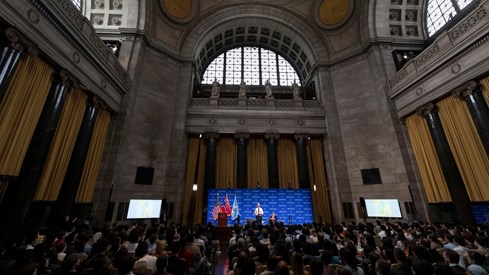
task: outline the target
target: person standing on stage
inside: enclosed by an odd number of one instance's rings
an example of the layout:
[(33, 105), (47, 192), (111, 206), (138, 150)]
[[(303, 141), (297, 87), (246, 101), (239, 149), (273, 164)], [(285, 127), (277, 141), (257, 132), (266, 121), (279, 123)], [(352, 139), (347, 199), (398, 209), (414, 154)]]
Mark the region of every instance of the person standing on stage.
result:
[(255, 214), (257, 224), (258, 226), (262, 225), (262, 222), (263, 210), (260, 206), (260, 203), (257, 203), (257, 206), (254, 211), (254, 216)]

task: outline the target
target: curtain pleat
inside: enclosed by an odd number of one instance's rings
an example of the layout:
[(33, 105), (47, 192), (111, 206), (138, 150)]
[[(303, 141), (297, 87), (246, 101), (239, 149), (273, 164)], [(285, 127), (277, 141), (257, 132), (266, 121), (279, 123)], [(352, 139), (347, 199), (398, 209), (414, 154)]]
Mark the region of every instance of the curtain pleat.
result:
[(193, 191), (192, 188), (195, 181), (197, 164), (198, 159), (198, 154), (200, 139), (199, 137), (190, 137), (188, 140), (187, 156), (187, 160), (185, 174), (183, 191), (182, 204), (182, 222), (187, 225), (187, 219), (188, 219), (190, 203)]
[(298, 170), (297, 163), (297, 158), (296, 145), (294, 141), (290, 138), (281, 138), (278, 142), (278, 149), (277, 147), (278, 155), (279, 184), (279, 188), (288, 188), (290, 183), (290, 188), (299, 188)]
[[(196, 197), (195, 208), (194, 210), (195, 212), (194, 216), (195, 222), (200, 223), (203, 218), (203, 211), (207, 204), (207, 202), (203, 202), (204, 192), (204, 182), (205, 170), (206, 148), (206, 142), (201, 138), (200, 145), (200, 150), (198, 164), (199, 165), (197, 182), (198, 186)], [(213, 211), (211, 209), (207, 211)]]
[(0, 174), (14, 176), (18, 176), (28, 148), (49, 92), (53, 73), (53, 69), (41, 59), (27, 56), (20, 60), (18, 67), (13, 77), (0, 107)]
[(414, 114), (407, 118), (406, 119), (406, 123), (409, 135), (415, 156), (426, 192), (429, 203), (452, 202), (446, 183), (430, 134), (427, 124), (423, 118), (416, 114)]
[(234, 137), (223, 137), (219, 139), (217, 146), (216, 165), (217, 172), (216, 177), (216, 188), (228, 188), (228, 184), (232, 188), (236, 188), (237, 160), (237, 149), (235, 139)]
[[(308, 159), (311, 164), (309, 169), (310, 173), (311, 181), (311, 192), (312, 196), (314, 213), (315, 217), (315, 221), (320, 221), (321, 219), (323, 223), (330, 223), (332, 222), (328, 192), (328, 186), (326, 177), (324, 156), (322, 140), (313, 138), (308, 142)], [(316, 184), (316, 190), (315, 192), (312, 185)]]
[(267, 145), (265, 139), (261, 136), (252, 136), (249, 140), (247, 150), (248, 181), (248, 188), (256, 188), (256, 183), (260, 183), (260, 188), (269, 188), (268, 171), (268, 150)]
[(465, 101), (453, 97), (449, 97), (437, 103), (439, 110), (440, 119), (452, 152), (465, 185), (471, 201), (489, 201), (489, 187), (487, 183), (489, 183), (489, 159), (485, 151), (470, 113)]
[(34, 199), (34, 200), (51, 201), (55, 201), (61, 188), (70, 159), (83, 118), (87, 102), (87, 97), (81, 89), (74, 89), (69, 94), (64, 106), (58, 126), (44, 167)]
[(482, 86), (482, 91), (487, 104), (489, 105), (489, 77), (488, 77), (484, 79), (480, 81), (480, 82)]
[(101, 162), (110, 121), (110, 112), (101, 109), (98, 113), (90, 143), (79, 187), (77, 192), (76, 203), (88, 203), (92, 201), (93, 194)]

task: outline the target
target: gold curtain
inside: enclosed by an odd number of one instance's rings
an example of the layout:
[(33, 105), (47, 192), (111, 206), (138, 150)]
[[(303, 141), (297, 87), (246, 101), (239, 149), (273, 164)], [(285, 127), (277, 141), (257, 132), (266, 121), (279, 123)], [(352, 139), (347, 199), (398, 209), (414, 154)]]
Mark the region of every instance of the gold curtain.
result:
[[(316, 221), (320, 221), (320, 216), (323, 223), (330, 223), (332, 222), (328, 192), (328, 186), (326, 176), (322, 139), (313, 138), (308, 142), (307, 150), (309, 166), (309, 170), (311, 181), (311, 190), (315, 220)], [(315, 183), (316, 187), (316, 192), (313, 187)]]
[(467, 190), (467, 192), (471, 201), (489, 201), (489, 160), (479, 136), (477, 130), (465, 101), (453, 97), (449, 97), (437, 103), (440, 119), (452, 152)]
[(77, 194), (76, 201), (78, 203), (88, 203), (92, 201), (93, 194), (101, 161), (110, 121), (110, 112), (103, 110), (99, 110), (96, 120), (87, 155), (85, 162), (84, 167)]
[[(204, 181), (205, 171), (206, 149), (206, 144), (204, 139), (201, 139), (200, 144), (200, 150), (198, 164), (199, 168), (198, 169), (198, 175), (197, 180), (198, 188), (196, 194), (194, 221), (197, 223), (201, 223), (203, 219), (203, 211), (206, 204), (207, 206), (207, 202), (203, 202), (204, 192)], [(207, 211), (213, 211), (212, 210)]]
[(482, 91), (485, 98), (487, 104), (489, 105), (489, 77), (488, 77), (484, 79), (480, 81), (480, 82), (482, 86)]
[(229, 183), (232, 188), (236, 188), (237, 160), (237, 151), (235, 139), (234, 137), (223, 137), (219, 139), (217, 146), (216, 163), (216, 188), (228, 188)]
[(41, 114), (47, 97), (49, 93), (53, 73), (53, 69), (39, 58), (35, 58), (27, 55), (25, 58), (21, 59), (0, 107), (0, 174), (14, 176), (18, 176), (38, 121)]
[(182, 223), (187, 224), (188, 215), (189, 213), (190, 203), (193, 191), (192, 188), (195, 181), (197, 164), (198, 159), (198, 154), (200, 139), (199, 137), (189, 137), (188, 141), (187, 156), (187, 160), (185, 174), (183, 191), (182, 206)]
[(256, 183), (260, 183), (261, 188), (269, 188), (268, 169), (268, 150), (267, 145), (265, 139), (261, 136), (251, 136), (248, 142), (247, 151), (248, 184), (248, 188), (256, 188)]
[(297, 159), (296, 144), (292, 138), (281, 138), (278, 142), (278, 149), (277, 147), (278, 155), (279, 184), (279, 188), (288, 188), (290, 183), (290, 188), (299, 188), (298, 170), (297, 163)]
[(70, 159), (78, 134), (83, 118), (87, 102), (87, 97), (81, 89), (73, 89), (69, 94), (64, 105), (60, 120), (48, 154), (34, 199), (34, 200), (55, 201), (61, 188)]
[(414, 114), (407, 118), (406, 119), (406, 123), (411, 142), (416, 159), (426, 192), (429, 203), (452, 202), (446, 183), (430, 134), (427, 124), (424, 118), (416, 114)]

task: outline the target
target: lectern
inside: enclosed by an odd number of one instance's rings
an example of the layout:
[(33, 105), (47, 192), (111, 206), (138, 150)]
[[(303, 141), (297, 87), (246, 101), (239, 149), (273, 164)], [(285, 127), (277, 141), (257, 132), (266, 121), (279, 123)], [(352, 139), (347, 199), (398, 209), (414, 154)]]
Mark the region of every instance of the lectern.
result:
[(227, 227), (227, 213), (218, 213), (218, 227)]

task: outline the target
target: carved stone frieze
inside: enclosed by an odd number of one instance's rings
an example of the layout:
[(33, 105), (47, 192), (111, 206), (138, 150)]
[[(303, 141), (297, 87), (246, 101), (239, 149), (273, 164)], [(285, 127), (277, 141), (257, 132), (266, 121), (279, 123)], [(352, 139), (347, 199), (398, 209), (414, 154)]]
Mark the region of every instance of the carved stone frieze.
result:
[(461, 37), (464, 34), (471, 30), (470, 29), (476, 25), (480, 22), (487, 16), (487, 12), (484, 7), (482, 7), (474, 13), (463, 21), (463, 22), (457, 25), (453, 30), (449, 32), (450, 40), (454, 41)]
[(53, 2), (55, 2), (65, 14), (68, 19), (75, 25), (77, 29), (81, 30), (83, 26), (84, 18), (80, 11), (68, 0), (57, 0)]
[(424, 51), (423, 52), (423, 53), (415, 58), (414, 63), (417, 68), (419, 68), (425, 64), (428, 61), (437, 55), (438, 55), (439, 51), (440, 51), (440, 47), (436, 43)]
[(407, 75), (407, 71), (405, 69), (401, 69), (400, 71), (395, 74), (393, 78), (389, 81), (391, 86), (392, 87), (396, 85), (402, 81)]

